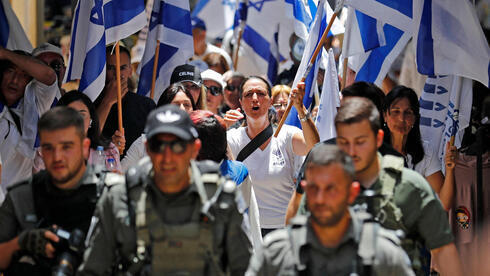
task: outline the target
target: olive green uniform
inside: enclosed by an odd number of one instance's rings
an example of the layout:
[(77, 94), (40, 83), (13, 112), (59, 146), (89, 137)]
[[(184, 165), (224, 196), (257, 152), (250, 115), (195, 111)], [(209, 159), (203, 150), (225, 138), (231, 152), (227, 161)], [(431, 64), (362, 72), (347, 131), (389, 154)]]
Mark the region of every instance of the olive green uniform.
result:
[[(324, 247), (317, 238), (309, 220), (302, 216), (294, 218), (291, 225), (286, 229), (277, 230), (267, 235), (264, 239), (264, 245), (262, 249), (256, 251), (252, 258), (246, 275), (352, 275), (368, 275), (367, 270), (363, 270), (362, 261), (358, 253), (358, 248), (363, 227), (363, 215), (349, 209), (351, 216), (350, 225), (337, 247), (331, 248)], [(377, 275), (413, 275), (408, 257), (400, 246), (398, 239), (394, 233), (378, 227), (374, 244), (374, 264), (371, 270)]]
[[(164, 194), (154, 185), (151, 171), (141, 178), (142, 183), (129, 188), (131, 205), (137, 214), (139, 201), (135, 202), (135, 195), (141, 195), (144, 190), (146, 197), (146, 223), (148, 227), (142, 230), (133, 224), (128, 208), (127, 189), (125, 185), (117, 185), (110, 188), (102, 196), (96, 208), (96, 214), (98, 221), (84, 256), (84, 262), (80, 267), (78, 275), (107, 275), (113, 273), (114, 266), (134, 258), (137, 246), (141, 240), (148, 242), (145, 246), (152, 249), (145, 266), (147, 270), (155, 271), (155, 267), (160, 265), (165, 268), (186, 269), (197, 262), (189, 260), (193, 258), (200, 258), (204, 261), (205, 271), (211, 271), (218, 266), (221, 271), (228, 271), (233, 275), (242, 275), (246, 270), (251, 253), (251, 245), (248, 235), (248, 229), (235, 200), (235, 190), (231, 203), (227, 206), (220, 204), (214, 204), (210, 209), (211, 219), (202, 216), (200, 212), (203, 206), (196, 182), (196, 175), (192, 173), (190, 186), (177, 194)], [(211, 241), (212, 247), (212, 252), (205, 252), (198, 246)], [(196, 245), (195, 250), (178, 251), (185, 248), (187, 241)], [(197, 237), (193, 241), (188, 235)], [(150, 212), (148, 208), (153, 208), (154, 212)], [(136, 216), (136, 225), (138, 225), (138, 216)], [(225, 212), (219, 208), (227, 208)], [(206, 184), (206, 190), (211, 186)], [(151, 245), (158, 242), (158, 246)], [(157, 214), (153, 217), (150, 213)], [(132, 270), (131, 265), (127, 270)], [(202, 252), (205, 256), (199, 256)], [(220, 198), (225, 195), (221, 193)], [(216, 202), (220, 202), (219, 197)]]

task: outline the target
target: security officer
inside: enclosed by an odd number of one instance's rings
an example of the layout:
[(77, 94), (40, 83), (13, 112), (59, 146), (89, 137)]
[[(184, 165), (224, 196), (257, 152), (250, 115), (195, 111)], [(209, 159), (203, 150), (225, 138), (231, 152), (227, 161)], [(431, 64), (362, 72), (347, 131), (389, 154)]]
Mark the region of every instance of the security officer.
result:
[[(390, 155), (381, 156), (378, 152), (383, 140), (383, 132), (380, 128), (379, 112), (371, 101), (365, 98), (349, 97), (343, 101), (335, 118), (335, 123), (337, 135), (337, 145), (353, 158), (356, 172), (356, 178), (364, 189), (370, 190), (382, 196), (375, 200), (373, 208), (375, 214), (381, 225), (389, 229), (405, 231), (405, 236), (402, 240), (402, 245), (412, 262), (412, 267), (418, 276), (428, 273), (423, 268), (429, 265), (421, 255), (420, 249), (424, 246), (430, 250), (432, 257), (439, 263), (445, 263), (444, 267), (439, 268), (442, 275), (461, 275), (462, 271), (459, 257), (449, 225), (447, 215), (435, 193), (427, 182), (424, 177), (414, 171), (403, 167), (403, 159)], [(358, 198), (355, 203), (364, 204), (362, 199)]]
[(96, 209), (98, 221), (84, 256), (84, 263), (80, 266), (79, 275), (101, 275), (114, 274), (115, 270), (142, 275), (223, 275), (227, 272), (233, 275), (242, 275), (246, 270), (251, 253), (251, 245), (247, 234), (248, 230), (242, 215), (243, 201), (235, 188), (235, 183), (226, 181), (216, 173), (220, 170), (216, 164), (197, 164), (194, 160), (198, 154), (201, 144), (196, 131), (187, 113), (174, 105), (165, 105), (151, 112), (145, 127), (146, 138), (145, 147), (150, 159), (142, 159), (138, 167), (129, 169), (126, 178), (126, 185), (115, 185), (108, 189), (102, 196)]
[[(111, 174), (104, 177), (96, 175), (91, 167), (87, 167), (85, 161), (88, 157), (90, 141), (84, 134), (84, 120), (76, 110), (66, 107), (56, 107), (43, 114), (38, 123), (42, 156), (46, 169), (28, 179), (10, 187), (6, 199), (0, 208), (0, 269), (6, 270), (6, 275), (50, 275), (53, 268), (60, 253), (55, 249), (61, 238), (56, 234), (61, 228), (69, 234), (78, 229), (81, 233), (87, 233), (99, 193), (108, 179), (123, 181), (123, 177)], [(80, 235), (83, 242), (84, 234)]]
[(307, 216), (298, 216), (292, 219), (292, 224), (285, 229), (277, 230), (264, 237), (264, 247), (253, 256), (246, 275), (413, 275), (408, 257), (400, 246), (397, 236), (392, 232), (380, 227), (367, 213), (354, 211), (348, 206), (355, 200), (360, 188), (358, 182), (353, 182), (355, 174), (353, 162), (349, 156), (333, 145), (319, 144), (312, 149), (306, 161), (306, 179), (300, 183), (304, 186), (308, 199), (307, 204), (311, 214)]

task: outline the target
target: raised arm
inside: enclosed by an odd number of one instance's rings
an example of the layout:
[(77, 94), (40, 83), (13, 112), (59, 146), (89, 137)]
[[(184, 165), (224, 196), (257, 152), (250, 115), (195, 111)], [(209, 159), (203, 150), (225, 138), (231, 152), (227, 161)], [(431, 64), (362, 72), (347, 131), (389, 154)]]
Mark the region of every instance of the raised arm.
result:
[(305, 82), (299, 82), (296, 88), (292, 89), (290, 98), (292, 102), (298, 113), (300, 119), (303, 132), (295, 134), (293, 137), (292, 143), (294, 153), (298, 155), (306, 155), (313, 146), (320, 141), (319, 135), (316, 127), (312, 119), (307, 115), (307, 111), (303, 104), (303, 99), (305, 92)]
[(56, 81), (57, 77), (55, 72), (52, 68), (45, 64), (41, 61), (33, 57), (29, 56), (21, 55), (7, 49), (0, 47), (0, 59), (8, 60), (24, 71), (38, 81), (46, 85), (52, 85)]

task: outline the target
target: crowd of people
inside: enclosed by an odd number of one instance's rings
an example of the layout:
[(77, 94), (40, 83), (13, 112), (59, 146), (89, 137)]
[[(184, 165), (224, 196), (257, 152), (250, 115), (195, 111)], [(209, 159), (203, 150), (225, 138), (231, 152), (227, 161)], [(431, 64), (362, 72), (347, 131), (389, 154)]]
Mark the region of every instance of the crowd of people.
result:
[[(116, 56), (111, 45), (106, 48), (106, 86), (94, 101), (77, 89), (66, 91), (62, 82), (66, 67), (61, 49), (49, 43), (42, 44), (30, 53), (0, 48), (0, 149), (1, 171), (0, 194), (0, 274), (11, 275), (117, 275), (251, 275), (434, 275), (461, 275), (475, 268), (463, 265), (448, 217), (455, 198), (455, 170), (459, 151), (448, 142), (444, 162), (439, 161), (433, 146), (422, 140), (420, 130), (420, 107), (416, 89), (397, 84), (384, 91), (372, 83), (351, 82), (341, 92), (342, 101), (335, 118), (329, 118), (335, 125), (337, 137), (322, 142), (316, 127), (314, 107), (304, 107), (305, 82), (291, 86), (299, 61), (282, 73), (274, 85), (260, 75), (247, 76), (232, 69), (231, 53), (207, 42), (204, 22), (198, 21), (193, 25), (194, 57), (189, 62), (173, 68), (169, 85), (156, 100), (135, 93), (137, 73), (133, 66), (130, 49), (120, 45), (120, 81), (116, 76)], [(284, 125), (277, 136), (273, 136), (289, 102), (297, 112), (301, 127)], [(122, 128), (119, 127), (117, 104), (118, 80), (121, 86)], [(293, 35), (290, 42), (294, 44), (299, 38)]]

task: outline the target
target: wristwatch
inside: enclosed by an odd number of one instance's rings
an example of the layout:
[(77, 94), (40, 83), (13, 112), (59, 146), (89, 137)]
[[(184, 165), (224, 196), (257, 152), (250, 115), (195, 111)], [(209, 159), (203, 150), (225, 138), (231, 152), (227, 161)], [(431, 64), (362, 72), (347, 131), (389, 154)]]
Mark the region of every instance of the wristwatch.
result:
[(311, 117), (311, 113), (308, 111), (306, 111), (305, 116), (301, 118), (301, 116), (300, 118), (298, 114), (298, 117), (301, 122), (305, 122), (309, 120), (308, 119)]

